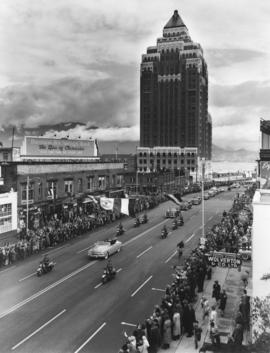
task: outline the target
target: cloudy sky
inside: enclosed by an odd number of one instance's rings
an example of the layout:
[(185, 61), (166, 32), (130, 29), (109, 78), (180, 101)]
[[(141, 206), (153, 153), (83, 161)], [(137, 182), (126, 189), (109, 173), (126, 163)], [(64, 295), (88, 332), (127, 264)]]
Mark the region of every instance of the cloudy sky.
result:
[[(139, 140), (139, 72), (141, 56), (146, 50), (147, 46), (155, 45), (157, 37), (162, 36), (162, 29), (176, 8), (188, 28), (192, 39), (202, 45), (209, 69), (209, 108), (213, 121), (213, 142), (219, 146), (255, 150), (259, 149), (259, 117), (270, 119), (270, 2), (266, 0), (255, 1), (249, 0), (147, 0), (0, 0), (0, 140), (10, 145), (10, 127), (15, 124), (17, 138), (25, 133), (38, 133), (40, 126), (46, 125), (42, 132), (50, 129), (53, 134), (56, 123), (66, 123), (57, 130), (66, 129), (70, 136), (95, 137), (101, 140)], [(70, 122), (85, 123), (86, 125), (69, 126)], [(64, 130), (58, 136), (68, 133)]]

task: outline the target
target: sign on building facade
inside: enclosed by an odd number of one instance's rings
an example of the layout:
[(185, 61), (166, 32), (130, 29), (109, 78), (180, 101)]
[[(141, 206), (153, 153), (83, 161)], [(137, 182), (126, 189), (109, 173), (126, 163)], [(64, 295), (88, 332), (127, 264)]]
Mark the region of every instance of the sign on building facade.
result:
[(21, 151), (21, 155), (24, 157), (42, 158), (47, 157), (51, 158), (55, 157), (72, 158), (82, 158), (97, 157), (97, 149), (95, 140), (81, 140), (52, 138), (29, 136), (25, 136), (22, 147)]

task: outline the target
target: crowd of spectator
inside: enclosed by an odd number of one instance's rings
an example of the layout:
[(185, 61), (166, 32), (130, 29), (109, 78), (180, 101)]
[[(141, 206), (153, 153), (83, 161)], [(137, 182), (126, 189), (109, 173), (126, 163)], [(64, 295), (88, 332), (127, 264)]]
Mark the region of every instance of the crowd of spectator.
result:
[[(98, 202), (92, 202), (91, 205), (84, 209), (82, 207), (78, 207), (77, 212), (58, 214), (53, 215), (46, 223), (47, 224), (37, 229), (31, 229), (27, 231), (21, 231), (18, 235), (18, 240), (14, 242), (6, 242), (0, 245), (0, 267), (12, 264), (19, 260), (23, 260), (30, 255), (38, 253), (51, 247), (54, 247), (65, 242), (92, 231), (97, 228), (120, 219), (122, 215), (115, 211), (107, 211), (102, 209)], [(137, 198), (134, 208), (135, 213), (155, 207), (161, 202), (166, 199), (160, 195), (156, 195), (154, 196), (150, 196)]]
[[(193, 337), (196, 350), (201, 337), (202, 330), (199, 324), (199, 320), (196, 316), (194, 308), (194, 304), (197, 298), (197, 293), (203, 292), (205, 280), (210, 280), (212, 276), (212, 268), (208, 262), (206, 253), (212, 250), (219, 251), (237, 251), (240, 239), (250, 232), (250, 228), (252, 223), (252, 214), (247, 206), (250, 202), (255, 189), (246, 190), (245, 194), (237, 196), (230, 211), (223, 213), (221, 221), (213, 227), (211, 231), (206, 234), (207, 241), (204, 246), (199, 245), (191, 253), (182, 266), (175, 266), (174, 279), (173, 283), (167, 286), (160, 305), (154, 307), (152, 315), (141, 324), (137, 324), (136, 328), (129, 337), (125, 332), (125, 342), (118, 353), (156, 353), (161, 346), (164, 349), (169, 348), (172, 340), (178, 340), (183, 333), (188, 337)], [(204, 322), (205, 318), (209, 318), (209, 331), (212, 343), (216, 345), (220, 344), (219, 332), (217, 325), (217, 309), (222, 317), (226, 308), (227, 296), (226, 291), (222, 289), (218, 281), (214, 282), (212, 296), (215, 300), (215, 304), (210, 309), (209, 300), (203, 295), (201, 299), (202, 315), (201, 322)], [(239, 307), (239, 312), (235, 320), (236, 324), (235, 329), (231, 337), (231, 343), (239, 345), (244, 329), (248, 329), (249, 323), (249, 300), (245, 292)], [(246, 210), (245, 217), (240, 217), (242, 210)]]

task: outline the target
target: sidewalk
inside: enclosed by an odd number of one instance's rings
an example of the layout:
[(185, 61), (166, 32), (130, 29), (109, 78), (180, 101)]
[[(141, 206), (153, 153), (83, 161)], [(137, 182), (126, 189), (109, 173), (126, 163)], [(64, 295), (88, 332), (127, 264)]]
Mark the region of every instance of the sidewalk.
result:
[[(234, 319), (240, 302), (240, 298), (243, 293), (243, 289), (244, 289), (241, 277), (248, 270), (251, 277), (251, 265), (248, 263), (241, 267), (241, 273), (237, 269), (219, 268), (213, 268), (212, 279), (209, 281), (205, 280), (203, 293), (199, 293), (194, 307), (196, 314), (196, 318), (199, 322), (199, 325), (203, 328), (201, 339), (199, 343), (199, 347), (196, 351), (194, 341), (194, 337), (189, 338), (184, 335), (181, 337), (179, 341), (172, 341), (170, 348), (165, 350), (160, 349), (160, 352), (175, 353), (193, 353), (199, 350), (203, 346), (204, 341), (208, 342), (209, 340), (207, 328), (208, 329), (209, 320), (206, 318), (204, 324), (202, 321), (202, 310), (200, 304), (200, 300), (203, 294), (208, 298), (210, 305), (215, 304), (215, 301), (212, 297), (212, 288), (215, 280), (218, 280), (222, 288), (226, 289), (227, 295), (227, 303), (224, 317), (221, 317), (218, 311), (218, 325), (219, 331), (223, 334), (220, 338), (222, 343), (227, 343), (227, 339), (234, 329)], [(251, 279), (250, 276), (247, 291), (249, 296), (251, 292)], [(245, 335), (243, 344), (247, 344), (247, 335)]]

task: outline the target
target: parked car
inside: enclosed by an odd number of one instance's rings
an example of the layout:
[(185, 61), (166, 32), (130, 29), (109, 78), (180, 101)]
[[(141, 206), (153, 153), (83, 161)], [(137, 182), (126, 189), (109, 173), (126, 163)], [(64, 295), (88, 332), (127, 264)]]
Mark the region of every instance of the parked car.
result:
[(88, 253), (88, 257), (91, 258), (102, 258), (106, 259), (113, 254), (120, 251), (122, 246), (122, 242), (114, 238), (113, 239), (109, 239), (104, 241), (99, 241), (94, 244), (89, 250)]

